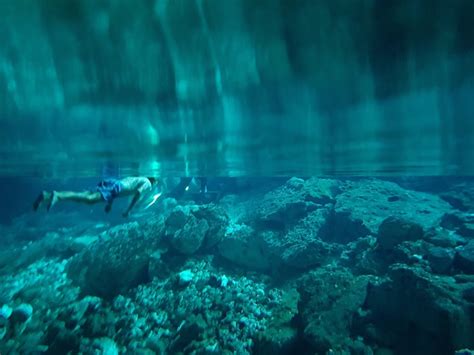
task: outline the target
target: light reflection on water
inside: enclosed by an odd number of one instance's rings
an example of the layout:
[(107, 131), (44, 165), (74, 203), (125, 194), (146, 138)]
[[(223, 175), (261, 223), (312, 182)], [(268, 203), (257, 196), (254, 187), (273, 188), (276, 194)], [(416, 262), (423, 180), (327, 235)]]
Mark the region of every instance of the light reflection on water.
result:
[(204, 2), (168, 1), (144, 1), (132, 4), (128, 1), (19, 1), (0, 1), (1, 24), (0, 69), (0, 175), (63, 177), (102, 175), (109, 166), (123, 174), (238, 176), (245, 175), (434, 175), (474, 175), (474, 104), (473, 98), (474, 58), (474, 6), (471, 0), (454, 1), (431, 0), (432, 13), (443, 14), (434, 21), (425, 15), (426, 3), (422, 0), (406, 2), (358, 1), (264, 1), (255, 6), (246, 0)]
[(474, 119), (474, 104), (467, 99), (473, 91), (469, 86), (454, 90), (416, 92), (400, 97), (379, 101), (370, 100), (351, 107), (335, 108), (324, 112), (308, 105), (309, 93), (295, 90), (288, 106), (279, 113), (262, 112), (242, 100), (235, 110), (224, 109), (218, 104), (205, 108), (196, 108), (185, 111), (162, 111), (157, 108), (109, 107), (80, 107), (56, 114), (32, 116), (19, 121), (6, 123), (1, 133), (0, 150), (1, 161), (0, 174), (27, 176), (99, 176), (110, 165), (122, 174), (149, 174), (173, 176), (194, 175), (205, 176), (377, 175), (474, 175)]

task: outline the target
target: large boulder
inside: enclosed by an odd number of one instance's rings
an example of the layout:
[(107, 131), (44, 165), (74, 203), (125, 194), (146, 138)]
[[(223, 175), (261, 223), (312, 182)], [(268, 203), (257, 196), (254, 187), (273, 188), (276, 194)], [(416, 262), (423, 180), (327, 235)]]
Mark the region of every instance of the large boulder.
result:
[(455, 254), (454, 250), (450, 248), (445, 248), (433, 246), (428, 248), (426, 256), (431, 268), (434, 273), (443, 274), (449, 273), (453, 265), (454, 258)]
[(326, 222), (320, 237), (326, 242), (342, 244), (347, 244), (370, 234), (370, 230), (365, 226), (361, 220), (357, 219), (347, 211), (341, 211), (337, 212), (332, 208), (326, 218)]
[(300, 345), (298, 337), (298, 331), (293, 321), (299, 312), (298, 306), (300, 298), (297, 289), (290, 288), (282, 296), (280, 301), (272, 311), (271, 317), (264, 331), (260, 333), (254, 348), (254, 353), (263, 354), (270, 354), (281, 355), (293, 353), (298, 350)]
[[(149, 280), (148, 268), (150, 256), (159, 245), (161, 241), (160, 234), (156, 229), (154, 233), (146, 233), (142, 227), (136, 222), (117, 226), (103, 233), (98, 241), (90, 245), (71, 259), (68, 266), (68, 275), (81, 289), (83, 293), (110, 299), (136, 286)], [(156, 228), (163, 224), (158, 221)]]
[(379, 226), (377, 235), (378, 247), (382, 250), (391, 250), (403, 241), (415, 241), (421, 239), (423, 236), (423, 228), (417, 224), (403, 219), (392, 217), (388, 217)]
[(226, 259), (238, 265), (257, 270), (268, 270), (270, 267), (270, 253), (268, 247), (265, 242), (264, 238), (256, 233), (253, 228), (243, 224), (234, 224), (228, 226), (224, 239), (219, 243), (218, 248), (219, 254)]
[(228, 222), (228, 217), (223, 209), (214, 205), (202, 206), (192, 206), (176, 206), (166, 220), (165, 225), (165, 235), (171, 246), (180, 253), (190, 255), (202, 248), (210, 248), (216, 245), (224, 238), (225, 232)]
[(305, 275), (298, 280), (298, 290), (301, 295), (300, 305), (299, 306), (302, 325), (304, 329), (304, 339), (312, 346), (315, 353), (327, 353), (331, 350), (337, 353), (358, 353), (358, 349), (364, 348), (364, 344), (354, 337), (353, 326), (353, 320), (365, 300), (368, 282), (374, 277), (368, 276), (354, 276), (348, 269), (326, 266), (326, 267), (313, 271)]
[(398, 264), (391, 267), (387, 279), (369, 285), (364, 307), (367, 312), (364, 324), (358, 324), (366, 336), (379, 345), (392, 348), (397, 353), (414, 353), (446, 354), (453, 353), (457, 349), (474, 346), (474, 321), (469, 303), (462, 299), (461, 290), (450, 277), (433, 276), (419, 267), (414, 267)]
[(332, 257), (340, 254), (340, 247), (335, 244), (325, 242), (320, 238), (325, 232), (325, 228), (330, 209), (319, 209), (310, 213), (286, 233), (272, 230), (256, 231), (247, 226), (232, 226), (219, 245), (220, 253), (226, 258), (238, 264), (255, 269), (276, 269), (280, 266), (302, 269), (326, 263)]
[(447, 230), (443, 228), (439, 227), (440, 228), (435, 228), (427, 231), (424, 235), (424, 239), (428, 242), (434, 245), (441, 247), (446, 247), (453, 248), (458, 246), (468, 244), (465, 238), (452, 231)]
[(474, 239), (464, 246), (458, 248), (456, 253), (455, 260), (455, 266), (459, 269), (467, 273), (474, 274)]
[(208, 228), (205, 238), (203, 248), (211, 248), (215, 246), (224, 238), (229, 220), (225, 210), (221, 207), (211, 204), (209, 205), (203, 205), (197, 210), (193, 212), (194, 216), (199, 219), (205, 220), (207, 222)]
[(446, 229), (455, 232), (461, 236), (465, 237), (470, 238), (474, 237), (474, 215), (471, 213), (464, 213), (457, 212), (453, 213), (446, 214), (443, 218), (441, 222), (441, 226)]
[(165, 235), (171, 235), (178, 231), (184, 227), (189, 217), (190, 213), (189, 207), (186, 208), (182, 206), (176, 206), (167, 218), (165, 222)]
[(308, 214), (318, 208), (334, 202), (335, 197), (339, 191), (338, 187), (339, 183), (335, 180), (313, 178), (306, 180), (292, 177), (289, 181), (279, 188), (266, 194), (263, 199), (257, 207), (255, 213), (252, 217), (259, 228), (267, 229), (286, 230)]
[(460, 211), (465, 212), (474, 212), (474, 185), (470, 182), (465, 181), (457, 184), (450, 185), (448, 189), (440, 194), (441, 198), (451, 204), (455, 208)]
[[(189, 255), (195, 253), (202, 245), (206, 234), (209, 228), (209, 226), (205, 219), (198, 219), (191, 214), (186, 217), (186, 221), (182, 227), (170, 234), (168, 228), (166, 236), (169, 237), (170, 243), (175, 250), (183, 254)], [(172, 214), (169, 219), (175, 219), (174, 214)]]
[(340, 251), (339, 245), (325, 242), (322, 238), (326, 237), (328, 217), (332, 212), (327, 209), (319, 209), (312, 212), (292, 229), (277, 241), (273, 242), (275, 253), (280, 256), (282, 262), (287, 265), (298, 268), (306, 268), (312, 266), (324, 264), (332, 256), (337, 255)]
[(394, 217), (421, 225), (427, 229), (438, 227), (444, 215), (452, 211), (452, 207), (440, 198), (434, 195), (404, 189), (395, 183), (373, 179), (346, 183), (341, 194), (337, 195), (335, 209), (336, 213), (340, 213), (344, 212), (349, 214), (352, 220), (360, 220), (363, 224), (372, 234), (376, 234), (381, 223), (388, 217)]

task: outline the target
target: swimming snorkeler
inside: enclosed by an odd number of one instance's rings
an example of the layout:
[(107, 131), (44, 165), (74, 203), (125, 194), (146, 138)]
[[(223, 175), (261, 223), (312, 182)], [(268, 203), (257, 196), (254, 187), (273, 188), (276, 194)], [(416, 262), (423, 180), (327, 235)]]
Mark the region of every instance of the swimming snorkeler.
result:
[(154, 186), (158, 183), (158, 179), (151, 177), (127, 177), (120, 179), (109, 179), (99, 182), (95, 191), (85, 191), (81, 192), (69, 191), (44, 191), (38, 196), (33, 205), (35, 211), (44, 203), (46, 203), (46, 208), (48, 212), (58, 201), (72, 201), (87, 204), (94, 204), (102, 202), (106, 202), (105, 211), (107, 214), (111, 211), (113, 200), (118, 197), (134, 196), (133, 197), (128, 207), (122, 214), (125, 218), (129, 216), (130, 212), (143, 195), (152, 191)]

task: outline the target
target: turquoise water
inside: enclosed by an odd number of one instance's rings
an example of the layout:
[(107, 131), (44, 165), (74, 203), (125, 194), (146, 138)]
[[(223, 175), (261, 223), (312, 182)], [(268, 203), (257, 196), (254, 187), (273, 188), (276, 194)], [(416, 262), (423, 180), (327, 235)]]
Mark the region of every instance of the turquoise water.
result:
[[(165, 0), (130, 2), (123, 0), (6, 0), (0, 2), (0, 322), (0, 354), (472, 354), (474, 350), (474, 88), (474, 3), (470, 0), (393, 1), (233, 0)], [(155, 177), (158, 183), (137, 196), (138, 185), (129, 192), (119, 180), (130, 176)], [(96, 184), (112, 177), (120, 182), (110, 212)], [(125, 214), (135, 195), (138, 203)], [(41, 202), (36, 212), (32, 208), (35, 200)]]
[[(105, 165), (113, 164), (125, 174), (154, 174), (174, 176), (375, 175), (473, 175), (473, 136), (474, 132), (472, 95), (474, 64), (472, 1), (460, 0), (447, 4), (443, 1), (383, 2), (364, 0), (356, 4), (340, 0), (316, 4), (310, 0), (263, 1), (257, 5), (248, 0), (233, 0), (227, 4), (212, 0), (147, 1), (132, 7), (127, 1), (109, 0), (96, 3), (92, 1), (23, 0), (2, 2), (0, 69), (0, 149), (2, 174), (27, 176), (76, 177), (101, 176)], [(435, 21), (424, 15), (427, 7), (431, 9)]]

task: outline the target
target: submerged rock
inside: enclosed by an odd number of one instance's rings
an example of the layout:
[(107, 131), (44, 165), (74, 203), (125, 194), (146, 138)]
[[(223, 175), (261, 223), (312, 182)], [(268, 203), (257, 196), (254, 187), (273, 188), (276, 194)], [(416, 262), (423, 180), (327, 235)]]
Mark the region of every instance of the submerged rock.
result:
[(474, 274), (474, 240), (463, 246), (458, 248), (456, 252), (455, 261), (455, 266), (459, 269), (467, 273)]
[(449, 230), (454, 231), (461, 236), (465, 237), (470, 238), (474, 237), (474, 221), (471, 213), (467, 215), (463, 213), (449, 213), (444, 216), (441, 222), (441, 226)]
[(471, 183), (467, 182), (463, 182), (449, 186), (448, 190), (441, 193), (441, 198), (451, 204), (455, 208), (461, 211), (466, 212), (473, 210), (474, 202), (474, 187)]
[(148, 268), (151, 254), (162, 243), (161, 238), (153, 233), (146, 233), (136, 221), (128, 224), (117, 226), (102, 235), (100, 240), (92, 244), (71, 259), (68, 268), (68, 276), (81, 288), (83, 293), (97, 296), (109, 299), (134, 287), (149, 280)]
[(372, 277), (368, 276), (354, 276), (348, 269), (334, 268), (329, 266), (311, 272), (298, 279), (298, 290), (301, 295), (299, 307), (304, 329), (304, 337), (314, 352), (325, 353), (331, 350), (340, 353), (353, 353), (357, 345), (356, 339), (352, 337), (353, 331), (353, 319), (366, 299), (367, 286)]
[(199, 219), (205, 220), (208, 225), (208, 229), (205, 238), (203, 248), (211, 248), (215, 246), (224, 238), (229, 220), (226, 211), (221, 207), (212, 204), (210, 205), (203, 205), (197, 210), (193, 212), (194, 216)]
[(255, 353), (267, 354), (289, 354), (298, 351), (298, 329), (292, 324), (294, 319), (298, 314), (298, 306), (300, 299), (300, 295), (296, 289), (288, 289), (282, 296), (277, 306), (272, 311), (271, 317), (265, 330), (260, 333), (254, 349), (253, 349)]
[(198, 219), (192, 215), (189, 215), (183, 227), (168, 237), (173, 248), (177, 251), (183, 254), (192, 254), (199, 250), (203, 243), (207, 232), (209, 228), (208, 223), (203, 219)]
[(326, 239), (333, 239), (333, 228), (329, 227), (332, 222), (327, 219), (331, 214), (331, 209), (321, 208), (310, 213), (286, 232), (272, 231), (274, 230), (257, 231), (246, 225), (230, 225), (224, 238), (219, 245), (219, 253), (225, 258), (239, 265), (258, 270), (275, 270), (281, 266), (302, 269), (327, 263), (333, 257), (339, 255), (342, 249), (342, 244), (325, 242)]
[(298, 268), (306, 268), (312, 266), (323, 264), (332, 256), (337, 255), (340, 251), (338, 245), (327, 243), (322, 240), (326, 232), (327, 221), (330, 211), (326, 209), (319, 209), (311, 213), (287, 233), (278, 241), (273, 241), (273, 245), (277, 252), (275, 252), (284, 264)]
[(359, 329), (365, 329), (366, 335), (379, 343), (393, 348), (398, 353), (419, 353), (442, 354), (453, 353), (455, 349), (474, 345), (474, 321), (470, 313), (468, 304), (463, 300), (452, 279), (433, 276), (419, 267), (410, 267), (399, 264), (392, 267), (389, 272), (389, 278), (382, 282), (370, 284), (364, 306), (369, 313), (366, 320), (369, 324), (361, 324)]
[(172, 234), (184, 227), (188, 218), (190, 213), (189, 209), (186, 209), (181, 206), (176, 206), (165, 221), (166, 229), (166, 233), (168, 234)]
[(419, 225), (413, 222), (398, 218), (393, 217), (389, 217), (380, 224), (377, 235), (378, 247), (383, 250), (391, 250), (400, 243), (406, 241), (415, 241), (421, 239), (423, 236), (423, 228)]
[(368, 236), (366, 237), (357, 239), (357, 240), (348, 244), (340, 256), (340, 263), (350, 269), (355, 275), (364, 274), (379, 274), (379, 264), (375, 254), (377, 239), (373, 236)]
[(162, 279), (166, 279), (171, 274), (170, 269), (170, 265), (164, 260), (163, 255), (167, 253), (169, 249), (166, 248), (162, 249), (156, 249), (150, 256), (148, 272), (151, 280), (155, 277)]
[(17, 246), (14, 243), (8, 247), (4, 247), (0, 252), (0, 273), (6, 274), (15, 272), (16, 270), (24, 268), (44, 258), (51, 258), (66, 259), (74, 255), (79, 251), (74, 245), (74, 238), (61, 233), (47, 232), (42, 238), (32, 241), (25, 245)]
[(360, 238), (364, 238), (370, 234), (370, 230), (365, 226), (361, 220), (355, 219), (353, 215), (346, 211), (340, 211), (338, 212), (332, 209), (328, 215), (326, 221), (323, 232), (320, 237), (326, 242), (342, 244), (347, 244)]
[(296, 178), (292, 178), (284, 185), (277, 189), (267, 193), (257, 208), (254, 220), (259, 228), (268, 228), (282, 231), (290, 227), (296, 223), (310, 212), (324, 205), (334, 202), (334, 198), (339, 191), (339, 183), (335, 180), (313, 178), (306, 180)]
[(224, 236), (228, 221), (228, 217), (223, 209), (212, 205), (210, 206), (187, 206), (184, 208), (181, 206), (177, 206), (166, 220), (166, 235), (172, 247), (180, 253), (190, 255), (202, 248), (211, 248), (218, 244)]
[(13, 310), (10, 317), (11, 322), (16, 323), (24, 323), (26, 322), (32, 317), (33, 313), (33, 307), (29, 304), (20, 304), (20, 305), (13, 309)]
[(65, 261), (43, 259), (7, 277), (0, 277), (0, 292), (12, 308), (7, 312), (11, 315), (0, 329), (0, 333), (4, 333), (3, 338), (0, 342), (0, 353), (5, 354), (34, 354), (45, 353), (48, 348), (52, 351), (47, 336), (49, 327), (52, 321), (57, 318), (59, 313), (62, 308), (72, 303), (77, 299), (78, 289), (72, 285), (65, 272)]
[(463, 297), (463, 298), (469, 302), (474, 303), (474, 286), (471, 286), (462, 291), (464, 292), (462, 293)]
[(242, 224), (232, 224), (228, 226), (225, 236), (218, 246), (219, 254), (226, 259), (238, 265), (257, 270), (266, 270), (270, 268), (270, 254), (264, 240), (249, 226)]
[(429, 229), (439, 226), (443, 216), (452, 211), (452, 207), (446, 202), (434, 195), (404, 189), (395, 183), (374, 179), (346, 183), (341, 194), (337, 195), (335, 209), (336, 213), (346, 212), (350, 215), (351, 220), (360, 220), (363, 224), (372, 234), (376, 234), (381, 223), (389, 217), (400, 219), (420, 225), (425, 229)]
[(426, 258), (428, 261), (433, 272), (441, 274), (448, 273), (451, 269), (454, 261), (455, 251), (452, 249), (437, 247), (430, 247), (427, 252)]
[(424, 239), (430, 243), (440, 247), (449, 247), (453, 248), (457, 246), (466, 244), (467, 242), (465, 238), (457, 234), (453, 231), (451, 231), (441, 228), (436, 228), (425, 232)]
[(338, 255), (342, 250), (340, 245), (326, 242), (321, 238), (327, 238), (330, 231), (327, 220), (330, 213), (329, 209), (319, 209), (310, 213), (286, 233), (271, 231), (262, 231), (258, 232), (245, 225), (230, 225), (225, 237), (219, 245), (219, 253), (227, 259), (239, 265), (258, 270), (274, 270), (281, 265), (289, 266), (293, 268), (302, 269), (328, 262), (330, 258)]
[[(194, 276), (186, 287), (177, 287), (174, 278), (166, 282), (156, 279), (145, 285), (140, 286), (130, 294), (130, 298), (118, 296), (113, 305), (121, 311), (120, 320), (109, 327), (121, 327), (115, 324), (125, 324), (119, 338), (121, 343), (136, 344), (136, 350), (146, 346), (151, 349), (168, 353), (182, 352), (184, 348), (191, 353), (206, 353), (210, 351), (217, 353), (252, 353), (254, 343), (259, 333), (265, 330), (273, 314), (282, 303), (284, 292), (277, 289), (271, 289), (259, 280), (259, 275), (252, 278), (231, 276), (215, 271), (209, 263), (191, 261), (185, 265)], [(140, 328), (133, 332), (129, 331), (130, 324), (138, 324)], [(227, 279), (227, 287), (221, 287), (223, 278)], [(200, 280), (207, 280), (202, 286)]]

